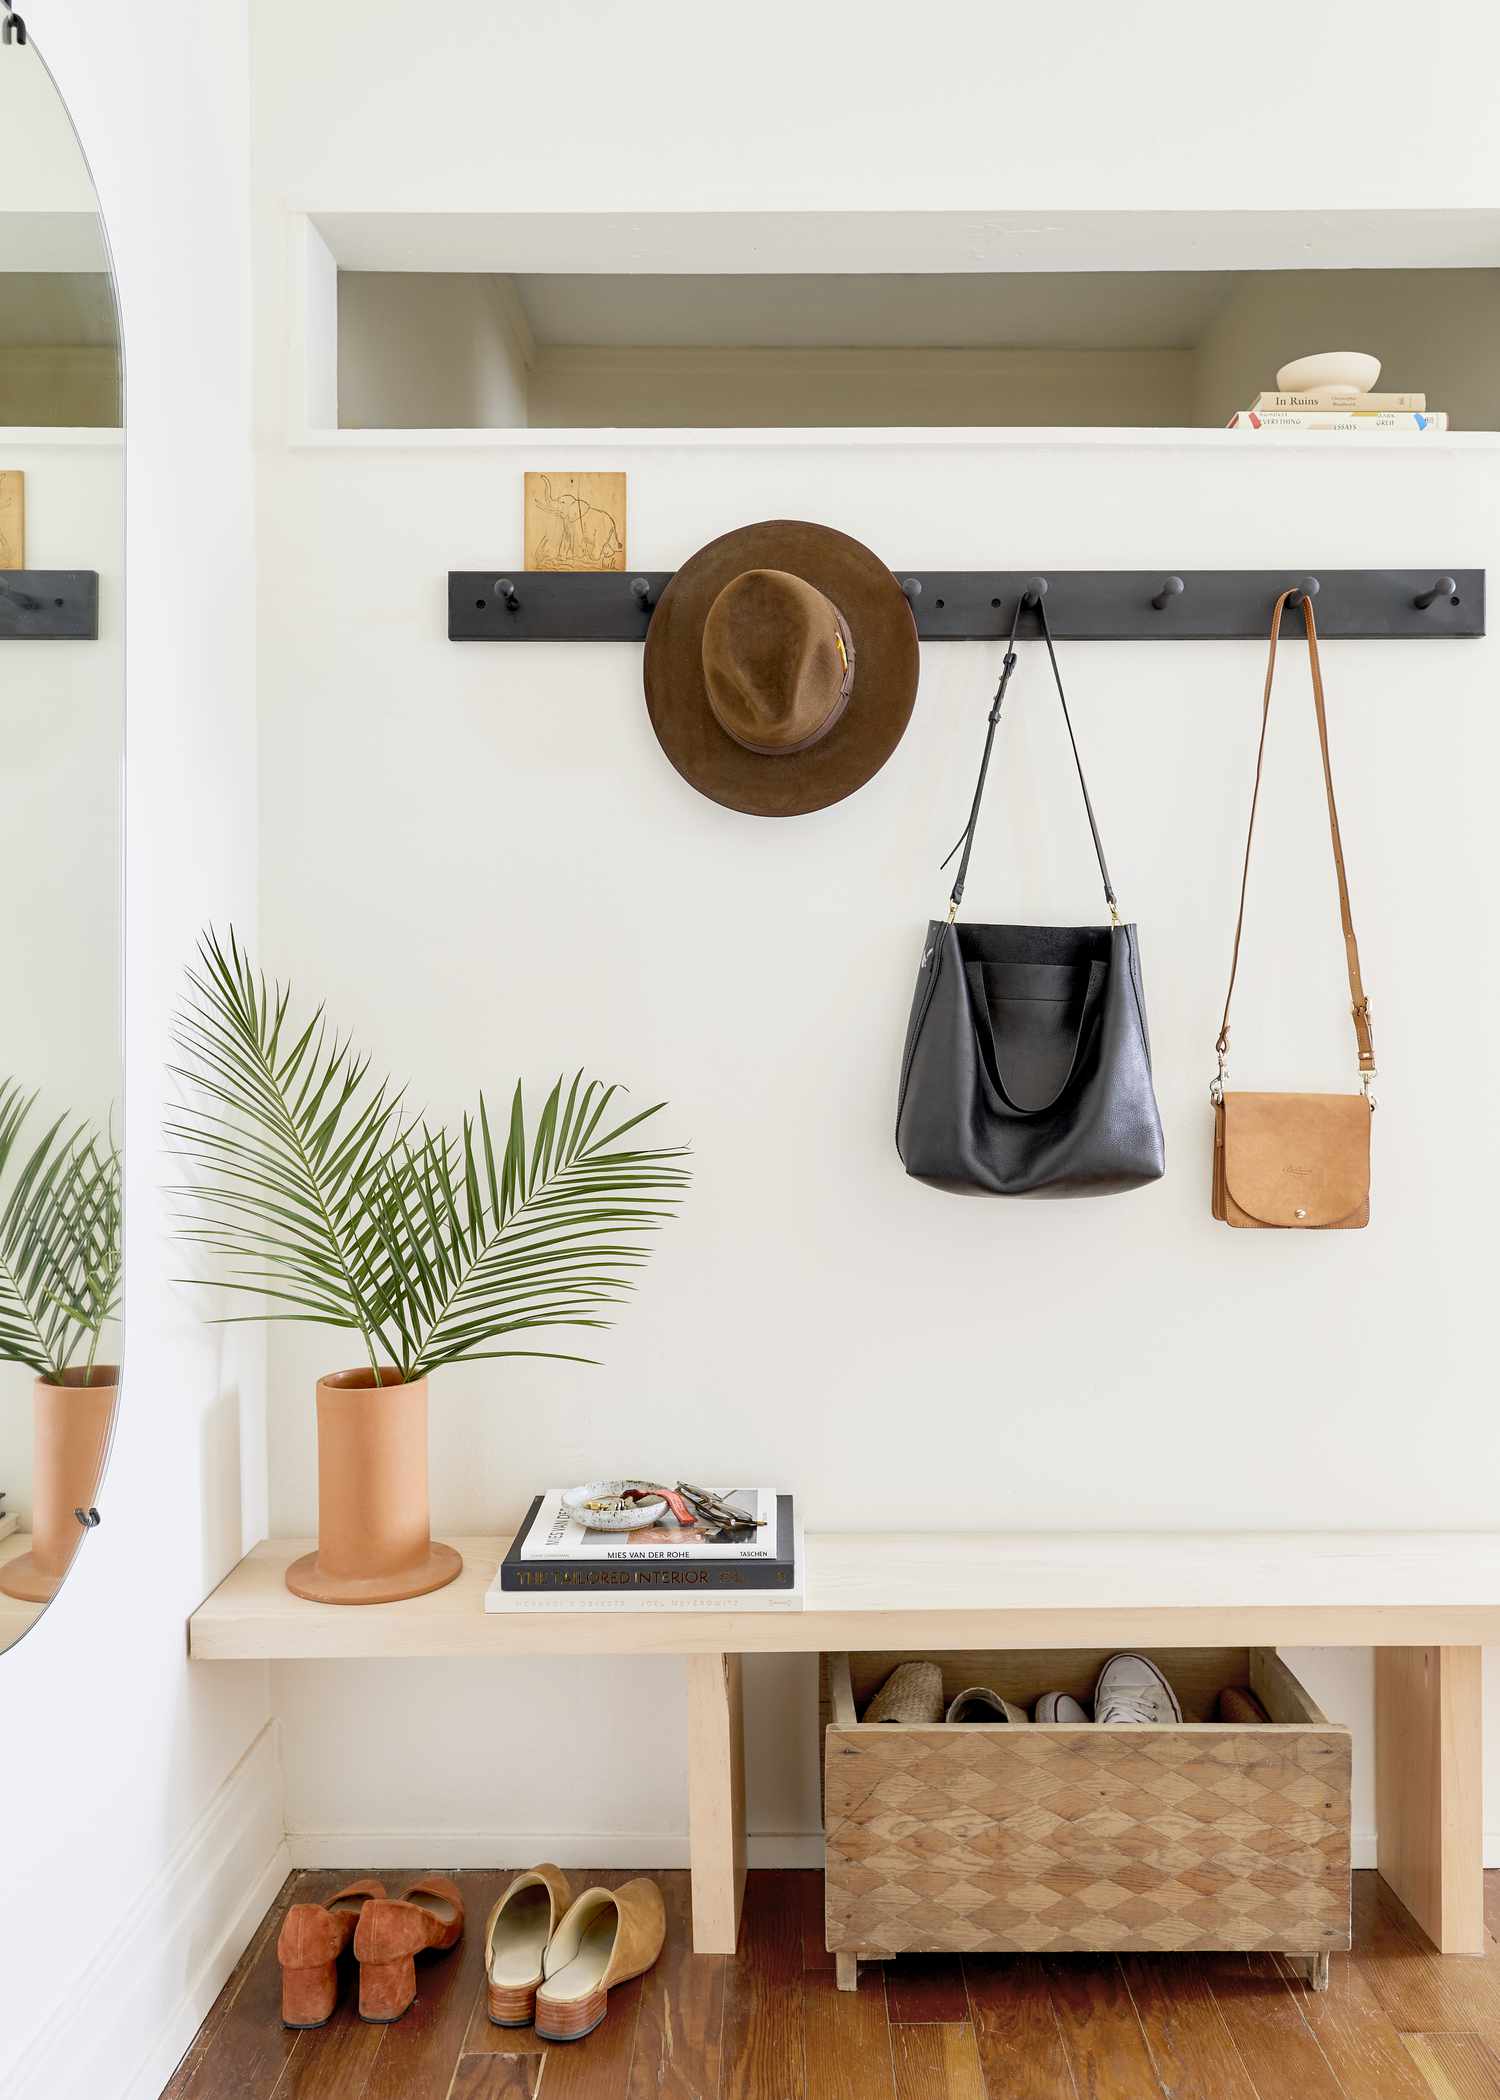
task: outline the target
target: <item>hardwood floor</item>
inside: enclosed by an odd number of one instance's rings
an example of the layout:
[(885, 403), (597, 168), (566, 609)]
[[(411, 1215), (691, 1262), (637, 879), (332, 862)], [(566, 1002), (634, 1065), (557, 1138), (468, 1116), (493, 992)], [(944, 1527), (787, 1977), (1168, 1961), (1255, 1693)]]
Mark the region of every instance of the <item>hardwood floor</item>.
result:
[[(469, 1927), (459, 1949), (421, 1964), (418, 2003), (391, 2027), (363, 2025), (353, 2011), (352, 1973), (328, 2027), (296, 2035), (281, 2029), (275, 1941), (286, 1904), (328, 1896), (350, 1874), (302, 1873), (291, 1876), (174, 2075), (161, 2100), (1500, 2100), (1500, 1874), (1486, 1876), (1488, 1951), (1484, 1958), (1440, 1957), (1375, 1874), (1355, 1875), (1353, 1953), (1334, 1957), (1330, 1992), (1310, 1994), (1276, 1957), (917, 1957), (863, 1967), (859, 1992), (839, 1994), (822, 1937), (820, 1874), (751, 1873), (736, 1957), (691, 1955), (687, 1875), (659, 1874), (669, 1910), (669, 1945), (652, 1973), (612, 1993), (606, 2023), (582, 2043), (547, 2047), (529, 2033), (490, 2027), (483, 2004), (481, 1943), (487, 1910), (507, 1877), (499, 1871), (462, 1873)], [(625, 1873), (576, 1874), (575, 1886), (629, 1879)]]

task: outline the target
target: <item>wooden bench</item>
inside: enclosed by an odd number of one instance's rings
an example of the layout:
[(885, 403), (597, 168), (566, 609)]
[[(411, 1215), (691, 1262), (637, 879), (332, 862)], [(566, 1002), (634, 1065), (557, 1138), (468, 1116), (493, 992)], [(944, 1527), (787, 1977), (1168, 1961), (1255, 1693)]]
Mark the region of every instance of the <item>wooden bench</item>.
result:
[(1483, 1952), (1481, 1647), (1500, 1642), (1500, 1533), (956, 1535), (810, 1534), (804, 1611), (485, 1614), (482, 1597), (510, 1540), (497, 1536), (456, 1538), (465, 1571), (450, 1587), (408, 1602), (357, 1609), (306, 1603), (285, 1590), (284, 1569), (314, 1542), (287, 1538), (263, 1542), (234, 1568), (189, 1621), (190, 1655), (206, 1663), (274, 1659), (648, 1655), (683, 1657), (689, 1696), (688, 1801), (695, 1948), (730, 1953), (736, 1944), (745, 1864), (741, 1659), (745, 1654), (907, 1649), (1357, 1646), (1375, 1649), (1379, 1870), (1443, 1953)]

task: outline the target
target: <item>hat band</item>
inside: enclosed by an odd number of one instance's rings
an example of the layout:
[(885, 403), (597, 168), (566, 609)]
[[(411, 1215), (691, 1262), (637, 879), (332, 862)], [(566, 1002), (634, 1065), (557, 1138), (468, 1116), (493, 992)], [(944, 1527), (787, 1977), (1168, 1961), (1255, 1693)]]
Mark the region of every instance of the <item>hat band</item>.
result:
[(842, 613), (836, 606), (830, 606), (836, 622), (836, 640), (844, 667), (839, 693), (828, 713), (808, 735), (793, 744), (782, 743), (768, 744), (754, 741), (736, 732), (714, 707), (712, 692), (708, 694), (710, 708), (721, 729), (740, 747), (756, 755), (771, 757), (793, 756), (807, 751), (829, 734), (845, 713), (852, 694), (855, 669), (855, 651), (852, 636)]

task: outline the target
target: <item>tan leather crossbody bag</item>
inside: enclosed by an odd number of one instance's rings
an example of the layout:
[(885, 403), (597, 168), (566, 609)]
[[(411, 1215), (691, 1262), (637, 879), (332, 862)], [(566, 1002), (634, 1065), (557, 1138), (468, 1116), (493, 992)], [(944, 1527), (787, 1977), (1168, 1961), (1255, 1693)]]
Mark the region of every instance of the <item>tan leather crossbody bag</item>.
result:
[(1358, 1094), (1246, 1093), (1226, 1090), (1230, 1006), (1237, 971), (1279, 633), (1290, 590), (1278, 597), (1273, 614), (1260, 738), (1228, 992), (1217, 1045), (1218, 1073), (1209, 1090), (1216, 1114), (1212, 1204), (1213, 1217), (1233, 1227), (1255, 1229), (1357, 1229), (1369, 1223), (1371, 1121), (1374, 1104), (1369, 1085), (1376, 1075), (1368, 999), (1364, 991), (1350, 904), (1331, 769), (1324, 697), (1312, 599), (1301, 599), (1337, 879), (1361, 1090)]

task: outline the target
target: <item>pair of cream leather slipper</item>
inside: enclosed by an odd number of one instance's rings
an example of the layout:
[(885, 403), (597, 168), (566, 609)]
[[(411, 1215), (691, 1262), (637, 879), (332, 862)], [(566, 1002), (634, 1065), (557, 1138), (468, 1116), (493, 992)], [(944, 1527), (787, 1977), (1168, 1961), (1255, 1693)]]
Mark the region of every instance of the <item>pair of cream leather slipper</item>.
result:
[(515, 1877), (490, 1912), (485, 1943), (488, 2018), (498, 2027), (534, 2027), (538, 2036), (550, 2041), (576, 2040), (593, 2031), (606, 2017), (608, 1990), (651, 1968), (660, 1954), (666, 1931), (664, 1904), (657, 1885), (646, 1877), (634, 1879), (613, 1890), (593, 1886), (574, 1898), (566, 1877), (557, 1867), (545, 1863)]

